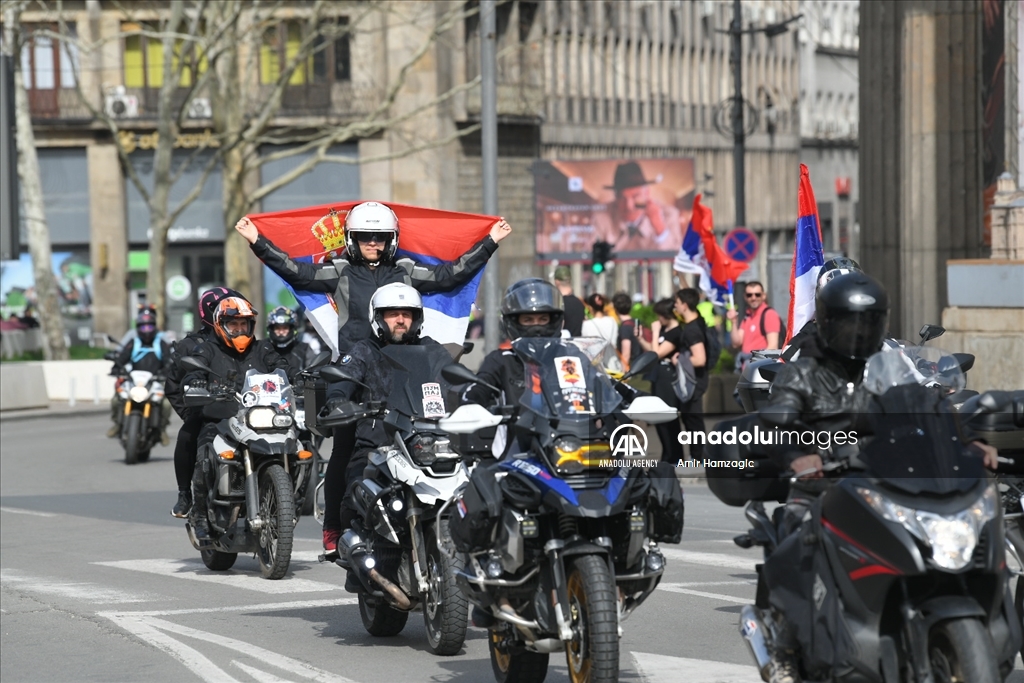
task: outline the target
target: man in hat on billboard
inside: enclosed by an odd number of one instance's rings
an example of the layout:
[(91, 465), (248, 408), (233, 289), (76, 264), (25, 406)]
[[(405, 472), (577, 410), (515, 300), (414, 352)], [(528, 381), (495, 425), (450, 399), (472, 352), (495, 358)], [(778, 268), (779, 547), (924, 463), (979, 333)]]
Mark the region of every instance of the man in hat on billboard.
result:
[(607, 205), (607, 210), (593, 214), (594, 240), (610, 242), (616, 255), (628, 252), (667, 252), (674, 255), (681, 245), (681, 229), (679, 223), (679, 212), (674, 206), (662, 204), (651, 196), (650, 185), (660, 182), (660, 176), (654, 180), (646, 179), (638, 162), (628, 161), (618, 165), (615, 171), (613, 185), (605, 187), (615, 191), (615, 200)]

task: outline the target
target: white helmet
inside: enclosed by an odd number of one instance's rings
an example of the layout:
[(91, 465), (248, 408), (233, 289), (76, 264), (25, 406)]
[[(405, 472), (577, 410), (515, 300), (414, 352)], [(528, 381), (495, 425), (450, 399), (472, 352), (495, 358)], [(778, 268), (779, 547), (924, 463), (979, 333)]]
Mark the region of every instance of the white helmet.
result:
[(402, 341), (407, 342), (418, 337), (420, 333), (423, 321), (423, 315), (422, 300), (419, 292), (409, 285), (402, 283), (392, 283), (378, 288), (371, 298), (369, 309), (369, 317), (372, 331), (378, 340), (388, 344), (392, 341), (390, 330), (383, 319), (383, 312), (390, 309), (404, 309), (412, 311), (413, 320), (408, 332)]
[(354, 262), (365, 261), (357, 243), (360, 239), (360, 233), (365, 240), (371, 234), (381, 235), (384, 239), (384, 247), (381, 257), (382, 261), (392, 261), (397, 250), (399, 233), (398, 220), (394, 212), (388, 207), (378, 202), (365, 202), (355, 206), (348, 212), (345, 223), (346, 243), (346, 254), (350, 261)]

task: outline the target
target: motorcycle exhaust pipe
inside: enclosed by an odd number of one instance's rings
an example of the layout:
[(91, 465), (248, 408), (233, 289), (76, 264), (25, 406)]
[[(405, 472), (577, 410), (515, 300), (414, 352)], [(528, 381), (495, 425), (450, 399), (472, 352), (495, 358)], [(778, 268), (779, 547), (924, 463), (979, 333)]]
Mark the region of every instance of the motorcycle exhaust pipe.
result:
[(763, 681), (769, 681), (769, 667), (771, 656), (767, 641), (767, 629), (756, 608), (751, 605), (745, 605), (741, 610), (739, 622), (739, 631), (751, 652)]
[(365, 544), (357, 532), (349, 528), (339, 539), (339, 550), (341, 555), (347, 559), (349, 569), (355, 572), (360, 581), (368, 591), (372, 592), (372, 582), (378, 585), (390, 595), (400, 609), (410, 610), (412, 605), (408, 596), (397, 586), (378, 572), (375, 568), (375, 559), (367, 552)]
[(384, 590), (388, 592), (395, 601), (398, 608), (406, 610), (411, 609), (411, 601), (400, 588), (383, 576), (374, 568), (369, 569), (369, 578), (381, 586)]

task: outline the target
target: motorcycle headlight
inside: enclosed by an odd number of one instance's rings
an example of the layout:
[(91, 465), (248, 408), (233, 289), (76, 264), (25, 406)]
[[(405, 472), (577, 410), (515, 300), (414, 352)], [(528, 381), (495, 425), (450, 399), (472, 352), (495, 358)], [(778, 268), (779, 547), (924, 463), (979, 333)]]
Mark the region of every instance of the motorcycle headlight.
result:
[(578, 438), (571, 436), (562, 436), (555, 440), (553, 445), (556, 457), (553, 468), (560, 474), (571, 475), (582, 473), (587, 467), (601, 467), (601, 460), (609, 458), (610, 449), (607, 443), (600, 442), (582, 443)]
[(144, 386), (133, 386), (129, 392), (129, 396), (132, 401), (140, 403), (147, 401), (150, 391)]
[(932, 549), (932, 561), (941, 568), (952, 570), (961, 570), (970, 562), (982, 529), (986, 523), (995, 517), (998, 509), (998, 494), (994, 485), (989, 485), (979, 498), (966, 508), (956, 513), (945, 515), (912, 509), (896, 504), (880, 493), (866, 488), (857, 487), (858, 494), (874, 509), (886, 519), (900, 524)]
[(274, 420), (276, 413), (273, 408), (267, 407), (258, 407), (252, 409), (247, 413), (246, 418), (247, 424), (254, 429), (268, 429), (274, 427)]
[(285, 428), (290, 427), (293, 423), (293, 419), (291, 415), (285, 414), (276, 414), (272, 419), (272, 423), (275, 428)]
[(450, 439), (437, 437), (429, 434), (416, 436), (408, 445), (409, 453), (417, 465), (424, 466), (429, 466), (440, 460), (448, 460), (458, 458), (458, 454), (450, 450)]

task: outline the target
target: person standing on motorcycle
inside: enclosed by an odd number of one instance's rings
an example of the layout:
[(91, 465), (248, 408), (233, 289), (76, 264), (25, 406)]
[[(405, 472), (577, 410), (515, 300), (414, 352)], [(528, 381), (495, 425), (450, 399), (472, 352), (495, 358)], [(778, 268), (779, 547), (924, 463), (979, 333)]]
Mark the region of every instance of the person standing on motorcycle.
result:
[[(217, 393), (216, 389), (232, 392), (240, 392), (246, 372), (251, 369), (264, 373), (270, 373), (278, 369), (288, 370), (287, 363), (277, 352), (269, 341), (255, 339), (256, 313), (251, 304), (242, 296), (230, 296), (217, 302), (213, 318), (213, 339), (202, 342), (189, 355), (201, 361), (210, 369), (210, 373), (192, 370), (183, 378), (182, 385), (186, 392), (190, 386), (212, 386), (211, 393)], [(207, 474), (210, 458), (206, 457), (205, 450), (211, 447), (218, 430), (214, 421), (204, 419), (198, 438), (198, 455), (192, 481), (194, 500), (191, 514), (196, 538), (201, 541), (209, 538), (207, 511), (208, 478)]]
[[(816, 293), (828, 282), (841, 275), (857, 272), (863, 272), (858, 263), (853, 259), (846, 257), (835, 257), (825, 262), (819, 271), (816, 286)], [(804, 324), (802, 328), (791, 338), (780, 356), (783, 361), (789, 362), (798, 356), (801, 346), (805, 343), (812, 343), (817, 333), (817, 327), (816, 318), (812, 318)]]
[[(136, 334), (132, 342), (123, 347), (114, 362), (112, 374), (124, 375), (133, 370), (147, 371), (157, 375), (164, 374), (169, 365), (171, 354), (170, 347), (158, 332), (156, 312), (152, 307), (141, 307), (136, 316)], [(125, 403), (120, 397), (119, 392), (115, 391), (111, 401), (111, 417), (113, 424), (106, 434), (110, 439), (120, 436)], [(166, 397), (160, 406), (161, 414), (161, 444), (167, 446), (170, 442), (167, 433), (167, 428), (170, 418), (171, 406)]]
[[(417, 345), (438, 344), (432, 338), (420, 336), (423, 319), (422, 298), (416, 289), (404, 283), (391, 283), (378, 289), (371, 298), (369, 306), (369, 317), (373, 337), (357, 343), (339, 360), (339, 364), (353, 381), (330, 384), (325, 413), (329, 413), (336, 405), (352, 400), (365, 404), (370, 401), (386, 401), (392, 390), (393, 369), (380, 351), (385, 346), (395, 344)], [(356, 423), (354, 449), (345, 473), (346, 489), (342, 498), (336, 491), (331, 499), (342, 500), (340, 508), (335, 512), (338, 527), (328, 527), (328, 510), (325, 510), (324, 530), (325, 548), (329, 554), (336, 551), (337, 541), (343, 531), (349, 527), (356, 514), (350, 499), (352, 485), (359, 479), (367, 463), (370, 451), (390, 442), (379, 417), (361, 419)], [(325, 484), (325, 500), (329, 500), (327, 496), (327, 487), (333, 483), (328, 480)]]
[[(512, 284), (506, 291), (503, 297), (501, 307), (503, 334), (512, 341), (522, 338), (560, 338), (564, 320), (564, 307), (562, 295), (558, 289), (547, 281), (537, 278), (527, 278)], [(463, 401), (487, 406), (497, 398), (502, 405), (517, 406), (524, 390), (524, 370), (522, 362), (511, 349), (496, 349), (485, 356), (476, 375), (484, 382), (501, 389), (501, 396), (496, 396), (492, 390), (480, 383), (471, 384), (463, 392)], [(507, 428), (503, 425), (498, 428), (492, 447), (492, 454), (498, 459), (509, 453), (513, 441), (507, 438)]]
[(185, 335), (183, 339), (173, 344), (164, 393), (183, 422), (177, 435), (174, 454), (174, 469), (179, 496), (171, 511), (171, 516), (184, 519), (189, 514), (192, 504), (192, 479), (196, 461), (199, 433), (203, 423), (202, 410), (185, 408), (181, 382), (188, 371), (180, 364), (181, 359), (192, 354), (201, 343), (214, 340), (213, 319), (217, 304), (223, 299), (229, 297), (242, 297), (240, 293), (225, 287), (213, 287), (200, 294), (198, 308), (200, 328)]
[(272, 310), (268, 317), (267, 330), (267, 337), (281, 356), (286, 360), (289, 368), (288, 372), (289, 376), (296, 376), (312, 363), (313, 357), (310, 346), (303, 342), (298, 340), (298, 323), (296, 314), (290, 309), (282, 305)]
[[(372, 296), (380, 287), (392, 283), (403, 283), (423, 292), (445, 291), (469, 280), (488, 260), (512, 229), (503, 218), (492, 226), (490, 233), (454, 262), (431, 265), (418, 263), (409, 258), (396, 258), (399, 241), (399, 225), (397, 217), (390, 208), (380, 202), (367, 202), (354, 206), (347, 214), (344, 227), (346, 246), (341, 258), (322, 264), (297, 263), (260, 233), (247, 216), (239, 220), (234, 228), (250, 243), (253, 254), (295, 289), (332, 294), (338, 313), (338, 350), (346, 355), (356, 343), (373, 337), (366, 314)], [(345, 489), (344, 473), (354, 448), (355, 432), (350, 426), (335, 429), (332, 455), (325, 474), (324, 548), (329, 552), (335, 551), (337, 537), (334, 532), (339, 528), (340, 495)]]

